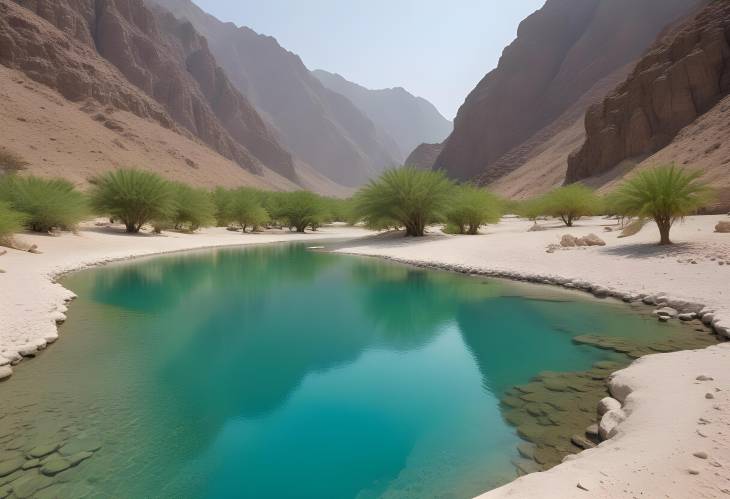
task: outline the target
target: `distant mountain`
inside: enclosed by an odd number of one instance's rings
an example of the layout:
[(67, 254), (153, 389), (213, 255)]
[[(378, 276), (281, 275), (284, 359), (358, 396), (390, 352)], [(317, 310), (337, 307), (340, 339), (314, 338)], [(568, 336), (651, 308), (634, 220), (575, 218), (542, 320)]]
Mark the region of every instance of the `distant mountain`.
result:
[(440, 143), (448, 136), (452, 129), (453, 124), (441, 115), (434, 105), (425, 99), (414, 96), (401, 87), (386, 89), (372, 90), (347, 80), (340, 75), (321, 70), (316, 70), (312, 72), (327, 88), (345, 96), (367, 115), (374, 124), (394, 139), (399, 146), (401, 162), (421, 143)]
[(231, 23), (225, 23), (206, 13), (189, 0), (146, 0), (169, 10), (177, 17), (188, 21), (207, 38), (211, 50), (234, 84), (253, 104), (276, 131), (279, 138), (295, 157), (329, 178), (341, 184), (355, 186), (378, 174), (383, 169), (397, 164), (401, 153), (394, 140), (380, 132), (374, 124), (347, 98), (324, 87), (305, 66), (297, 55), (282, 48), (274, 38), (261, 35), (246, 27), (238, 27)]
[(442, 150), (443, 146), (443, 143), (422, 143), (415, 148), (406, 159), (404, 163), (405, 165), (423, 169), (431, 169)]
[[(627, 65), (637, 60), (667, 25), (686, 15), (703, 2), (699, 0), (547, 0), (544, 6), (521, 23), (515, 41), (504, 50), (497, 68), (487, 74), (467, 98), (458, 113), (452, 133), (435, 163), (435, 167), (444, 169), (454, 178), (466, 180), (480, 176), (486, 182), (493, 182), (530, 159), (542, 146), (574, 124), (588, 106), (606, 95), (597, 92), (591, 93), (599, 83), (617, 72), (629, 70)], [(552, 153), (566, 159), (576, 142), (574, 138), (560, 141), (570, 147)], [(527, 143), (547, 127), (552, 128), (526, 147)], [(564, 121), (560, 126), (551, 127), (562, 116)], [(572, 108), (572, 114), (566, 118), (563, 114)], [(508, 152), (511, 157), (508, 161), (501, 160)], [(582, 108), (575, 107), (576, 102), (582, 102)]]

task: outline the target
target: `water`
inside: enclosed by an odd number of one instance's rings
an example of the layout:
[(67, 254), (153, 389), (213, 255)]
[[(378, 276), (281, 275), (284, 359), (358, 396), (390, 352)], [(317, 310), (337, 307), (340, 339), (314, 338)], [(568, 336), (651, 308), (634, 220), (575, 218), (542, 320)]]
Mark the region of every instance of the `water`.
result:
[(587, 369), (598, 360), (614, 360), (617, 354), (571, 343), (572, 336), (588, 333), (636, 338), (648, 342), (664, 338), (673, 327), (633, 313), (628, 307), (563, 290), (421, 270), (377, 260), (310, 252), (300, 245), (282, 245), (158, 257), (76, 273), (62, 282), (78, 294), (58, 342), (37, 359), (19, 365), (11, 381), (0, 385), (0, 460), (41, 443), (98, 442), (93, 457), (53, 478), (59, 494), (97, 497), (312, 498), (465, 498), (504, 483), (515, 477), (516, 433), (503, 419), (498, 402), (504, 391), (544, 370), (570, 371)]

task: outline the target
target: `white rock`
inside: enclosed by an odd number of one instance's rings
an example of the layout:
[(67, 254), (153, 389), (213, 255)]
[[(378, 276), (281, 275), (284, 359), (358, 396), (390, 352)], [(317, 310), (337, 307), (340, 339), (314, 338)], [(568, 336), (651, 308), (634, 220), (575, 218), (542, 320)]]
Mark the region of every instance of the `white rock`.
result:
[(597, 410), (599, 417), (603, 416), (603, 415), (612, 410), (620, 410), (622, 406), (619, 401), (611, 397), (606, 397), (599, 401), (597, 406)]
[(678, 316), (678, 311), (675, 309), (670, 307), (662, 307), (662, 308), (655, 310), (653, 313), (658, 316), (665, 316), (673, 318)]
[(0, 380), (4, 380), (8, 378), (12, 375), (13, 371), (11, 367), (8, 365), (2, 365), (4, 366), (0, 366)]
[(696, 314), (692, 312), (690, 313), (682, 313), (678, 315), (679, 320), (684, 321), (690, 321), (696, 318)]
[(602, 440), (606, 440), (614, 437), (618, 431), (618, 427), (626, 418), (625, 413), (620, 409), (616, 409), (606, 412), (603, 416), (599, 424), (599, 434)]

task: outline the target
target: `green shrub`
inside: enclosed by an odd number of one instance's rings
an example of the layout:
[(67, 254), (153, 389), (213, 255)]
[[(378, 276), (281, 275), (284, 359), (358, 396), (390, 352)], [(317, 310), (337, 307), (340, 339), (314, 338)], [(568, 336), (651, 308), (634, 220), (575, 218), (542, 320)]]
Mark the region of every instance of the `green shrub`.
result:
[(6, 244), (14, 233), (18, 232), (22, 229), (25, 219), (24, 215), (12, 209), (8, 203), (0, 202), (0, 244)]
[(216, 208), (209, 192), (203, 189), (197, 188), (181, 183), (172, 183), (174, 205), (170, 220), (174, 228), (178, 230), (195, 231), (202, 227), (209, 226), (216, 222)]
[(136, 233), (146, 224), (153, 221), (162, 221), (169, 220), (175, 209), (174, 190), (171, 184), (158, 175), (153, 173), (131, 169), (122, 169), (109, 172), (93, 180), (92, 199), (93, 207), (101, 214), (110, 215), (114, 220), (119, 220), (126, 226), (127, 232)]
[(575, 221), (582, 217), (592, 215), (600, 211), (600, 199), (595, 195), (594, 191), (580, 184), (573, 184), (568, 186), (558, 188), (545, 195), (542, 201), (542, 207), (544, 214), (560, 218), (566, 226), (571, 227)]
[(703, 172), (695, 171), (690, 172), (672, 165), (642, 171), (622, 184), (616, 192), (615, 204), (617, 211), (624, 215), (653, 219), (657, 225), (660, 233), (660, 245), (666, 245), (671, 244), (670, 235), (671, 228), (675, 221), (695, 212), (711, 199), (711, 191), (706, 184), (698, 181)]
[(517, 204), (514, 211), (518, 215), (531, 221), (535, 221), (540, 217), (546, 215), (545, 202), (543, 195), (519, 201)]
[(266, 209), (262, 206), (260, 193), (252, 189), (245, 188), (241, 188), (231, 192), (230, 202), (228, 206), (228, 216), (232, 223), (236, 224), (242, 228), (244, 233), (249, 226), (254, 232), (269, 221), (269, 215)]
[(85, 196), (74, 188), (73, 184), (61, 179), (45, 179), (32, 176), (26, 177), (6, 176), (0, 179), (0, 199), (10, 205), (12, 209), (25, 215), (24, 223), (30, 230), (38, 232), (47, 232), (55, 229), (68, 230), (73, 228), (89, 214), (88, 207)]
[(210, 195), (214, 208), (214, 215), (217, 227), (228, 227), (232, 222), (230, 214), (230, 208), (232, 200), (232, 191), (226, 189), (218, 186)]
[(290, 228), (295, 228), (297, 232), (303, 233), (307, 227), (311, 227), (315, 229), (325, 221), (327, 214), (325, 204), (320, 196), (307, 191), (292, 191), (294, 192), (279, 193), (274, 198), (272, 205), (272, 216), (284, 225)]
[(372, 181), (355, 195), (355, 209), (358, 217), (371, 227), (382, 227), (405, 226), (406, 236), (423, 237), (427, 225), (442, 220), (449, 205), (450, 198), (455, 186), (441, 171), (422, 170), (411, 167), (387, 170), (376, 180)]
[(0, 147), (0, 173), (11, 174), (16, 173), (19, 171), (24, 170), (29, 163), (17, 154), (3, 147)]
[(498, 222), (500, 217), (501, 201), (495, 195), (471, 185), (463, 185), (456, 189), (445, 215), (449, 226), (446, 230), (452, 230), (459, 234), (466, 234), (475, 235), (483, 224)]

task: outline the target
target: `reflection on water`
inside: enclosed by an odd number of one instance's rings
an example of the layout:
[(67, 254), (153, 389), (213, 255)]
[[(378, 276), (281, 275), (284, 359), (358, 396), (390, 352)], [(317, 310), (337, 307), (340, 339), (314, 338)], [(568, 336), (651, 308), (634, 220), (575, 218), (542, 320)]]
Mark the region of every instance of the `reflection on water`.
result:
[[(514, 478), (515, 430), (504, 422), (498, 403), (505, 391), (545, 370), (581, 370), (618, 354), (570, 342), (574, 335), (588, 334), (635, 337), (651, 341), (668, 333), (672, 327), (643, 319), (619, 304), (611, 305), (568, 292), (421, 270), (375, 260), (308, 252), (296, 244), (161, 257), (78, 273), (63, 282), (79, 295), (62, 330), (61, 340), (38, 359), (19, 366), (11, 382), (0, 385), (0, 464), (25, 459), (28, 451), (40, 445), (96, 447), (90, 457), (54, 475), (42, 466), (16, 470), (0, 480), (0, 493), (8, 482), (63, 496), (312, 498), (429, 497), (467, 497)], [(56, 449), (44, 459), (70, 460)]]

